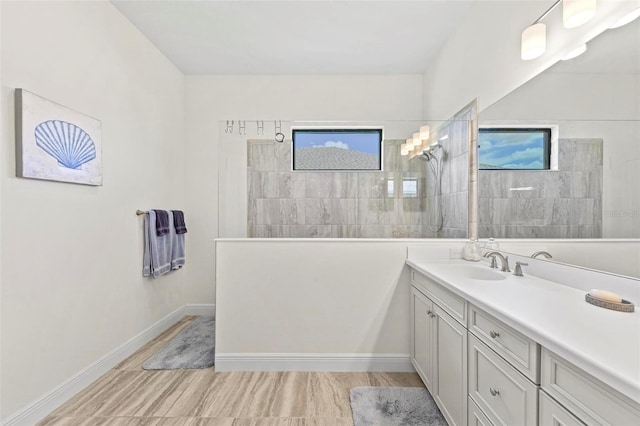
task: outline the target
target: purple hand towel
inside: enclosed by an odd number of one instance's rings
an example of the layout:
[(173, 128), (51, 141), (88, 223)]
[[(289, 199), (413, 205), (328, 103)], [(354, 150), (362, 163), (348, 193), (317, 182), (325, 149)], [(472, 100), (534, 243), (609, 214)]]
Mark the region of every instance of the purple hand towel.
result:
[(182, 234), (187, 233), (187, 230), (184, 218), (184, 213), (180, 210), (172, 210), (175, 230), (177, 235), (178, 234)]
[(161, 236), (169, 234), (169, 215), (167, 211), (163, 210), (157, 210), (155, 209), (153, 210), (156, 214), (156, 235)]

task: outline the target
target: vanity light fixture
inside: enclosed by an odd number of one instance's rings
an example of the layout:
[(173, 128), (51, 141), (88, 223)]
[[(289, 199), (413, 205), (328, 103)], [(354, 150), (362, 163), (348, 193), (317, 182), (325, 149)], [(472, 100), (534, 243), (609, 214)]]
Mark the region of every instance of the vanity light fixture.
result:
[(413, 139), (411, 138), (407, 138), (409, 139), (406, 139), (405, 143), (401, 145), (401, 155), (404, 156), (408, 155), (409, 153), (413, 148)]
[(521, 39), (521, 59), (526, 60), (534, 59), (542, 55), (546, 50), (546, 25), (543, 23), (536, 23), (524, 29)]
[(563, 26), (568, 29), (577, 27), (587, 22), (595, 16), (596, 12), (596, 0), (563, 0)]
[(540, 22), (544, 18), (564, 0), (558, 0), (528, 27), (522, 32), (521, 41), (521, 59), (526, 60), (534, 59), (542, 55), (546, 50), (546, 25)]
[(596, 10), (596, 0), (558, 0), (531, 25), (522, 32), (521, 41), (521, 58), (524, 60), (531, 60), (539, 57), (546, 52), (546, 25), (540, 21), (561, 3), (563, 4), (563, 26), (566, 28), (575, 28), (585, 23), (595, 16)]
[(414, 147), (419, 146), (422, 144), (422, 141), (420, 137), (420, 133), (418, 132), (414, 133), (413, 134), (412, 142)]
[(640, 17), (640, 8), (637, 8), (624, 16), (617, 21), (617, 22), (608, 28), (612, 29), (617, 28), (625, 25), (633, 21), (639, 17)]
[(582, 54), (587, 51), (587, 46), (588, 45), (584, 44), (569, 52), (566, 56), (561, 59), (563, 60), (569, 60), (581, 55)]
[(423, 140), (428, 140), (430, 136), (430, 128), (428, 125), (424, 125), (419, 128), (420, 139)]

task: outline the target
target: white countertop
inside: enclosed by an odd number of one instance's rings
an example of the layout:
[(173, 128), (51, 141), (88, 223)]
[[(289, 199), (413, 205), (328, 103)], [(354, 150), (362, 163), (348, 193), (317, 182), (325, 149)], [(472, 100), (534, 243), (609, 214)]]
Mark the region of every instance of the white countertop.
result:
[(529, 275), (517, 278), (511, 273), (494, 272), (506, 275), (506, 279), (497, 281), (470, 279), (469, 272), (475, 268), (486, 269), (488, 264), (454, 260), (435, 260), (431, 261), (407, 260), (408, 265), (454, 292), (565, 359), (640, 404), (640, 313), (639, 300), (631, 300), (637, 306), (634, 313), (618, 312), (594, 306), (585, 302), (585, 291)]

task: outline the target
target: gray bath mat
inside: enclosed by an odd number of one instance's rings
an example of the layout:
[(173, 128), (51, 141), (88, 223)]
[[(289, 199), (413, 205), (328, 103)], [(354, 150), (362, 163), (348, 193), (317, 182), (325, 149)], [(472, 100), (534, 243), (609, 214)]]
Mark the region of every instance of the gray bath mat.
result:
[(165, 347), (160, 350), (145, 362), (142, 367), (147, 370), (184, 369), (201, 369), (213, 366), (214, 362), (214, 337), (215, 321), (213, 316), (204, 316), (198, 318), (190, 325), (171, 340)]
[(439, 426), (447, 426), (447, 422), (442, 415), (428, 391), (424, 388), (414, 387), (353, 387), (350, 392), (350, 398), (355, 426), (416, 426), (420, 425)]

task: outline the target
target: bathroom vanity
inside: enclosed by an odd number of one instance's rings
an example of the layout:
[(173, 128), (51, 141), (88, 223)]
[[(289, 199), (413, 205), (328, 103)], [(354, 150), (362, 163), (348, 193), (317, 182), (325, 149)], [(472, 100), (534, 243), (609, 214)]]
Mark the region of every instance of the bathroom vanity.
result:
[[(527, 274), (521, 278), (489, 267), (488, 263), (459, 260), (422, 261), (410, 258), (406, 262), (411, 268), (411, 361), (450, 425), (640, 425), (640, 310), (630, 313), (613, 311), (587, 304), (584, 290)], [(591, 288), (606, 288), (609, 284), (637, 304), (640, 300), (640, 282), (593, 272)]]

